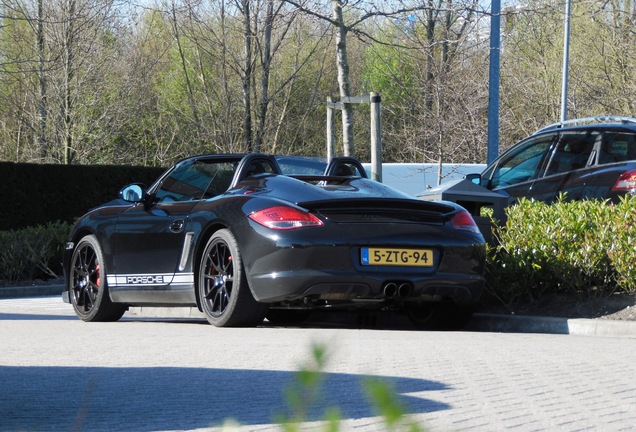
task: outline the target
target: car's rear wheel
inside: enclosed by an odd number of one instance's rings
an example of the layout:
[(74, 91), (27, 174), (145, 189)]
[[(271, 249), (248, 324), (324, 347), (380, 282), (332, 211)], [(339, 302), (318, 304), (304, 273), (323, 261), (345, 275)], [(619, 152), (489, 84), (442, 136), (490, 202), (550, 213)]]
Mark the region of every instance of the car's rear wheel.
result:
[(449, 302), (424, 302), (418, 304), (409, 306), (406, 310), (408, 317), (412, 324), (418, 328), (426, 330), (455, 330), (464, 327), (469, 321), (473, 314), (473, 310), (470, 306), (460, 305)]
[(200, 303), (203, 311), (210, 324), (219, 327), (230, 327), (253, 326), (257, 325), (263, 321), (268, 306), (257, 302), (254, 298), (248, 285), (238, 245), (235, 238), (229, 230), (223, 229), (214, 233), (208, 241), (203, 252), (199, 268), (198, 286)]
[(106, 279), (106, 269), (100, 245), (96, 237), (89, 234), (80, 240), (74, 250), (69, 271), (69, 296), (76, 315), (82, 320), (87, 322), (116, 321), (122, 317), (126, 310), (126, 305), (114, 303), (110, 300)]

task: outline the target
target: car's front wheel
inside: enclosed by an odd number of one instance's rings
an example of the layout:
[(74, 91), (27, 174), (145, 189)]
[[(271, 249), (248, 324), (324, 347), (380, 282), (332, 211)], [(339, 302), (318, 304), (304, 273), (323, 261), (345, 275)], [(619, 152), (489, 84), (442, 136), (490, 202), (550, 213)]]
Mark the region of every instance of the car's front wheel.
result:
[(221, 229), (213, 234), (208, 241), (202, 254), (199, 269), (198, 285), (200, 304), (205, 315), (210, 324), (219, 327), (230, 327), (255, 326), (263, 321), (268, 306), (257, 302), (254, 298), (248, 285), (237, 241), (231, 232), (226, 229)]
[(69, 271), (69, 296), (76, 315), (83, 321), (118, 321), (126, 311), (126, 305), (114, 303), (110, 300), (106, 279), (106, 269), (100, 245), (96, 237), (89, 234), (80, 240), (74, 250)]

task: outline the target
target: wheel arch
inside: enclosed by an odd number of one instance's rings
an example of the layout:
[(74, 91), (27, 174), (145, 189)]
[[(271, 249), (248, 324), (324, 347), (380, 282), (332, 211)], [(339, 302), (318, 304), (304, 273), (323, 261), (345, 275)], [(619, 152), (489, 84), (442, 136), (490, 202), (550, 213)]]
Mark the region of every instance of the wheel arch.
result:
[(96, 235), (95, 232), (87, 227), (82, 227), (72, 234), (70, 241), (74, 242), (75, 244), (88, 235)]
[(68, 242), (66, 248), (68, 248), (70, 243), (72, 243), (72, 249), (66, 251), (63, 266), (65, 289), (68, 293), (70, 286), (70, 272), (71, 258), (76, 247), (79, 242), (85, 237), (89, 235), (95, 235), (95, 233), (90, 229), (83, 227), (72, 233), (68, 238)]

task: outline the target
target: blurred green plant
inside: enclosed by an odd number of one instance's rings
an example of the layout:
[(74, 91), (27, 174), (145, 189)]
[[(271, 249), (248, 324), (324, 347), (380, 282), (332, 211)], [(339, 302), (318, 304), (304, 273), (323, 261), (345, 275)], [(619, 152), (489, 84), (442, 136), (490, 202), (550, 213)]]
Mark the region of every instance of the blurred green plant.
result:
[[(325, 369), (328, 358), (327, 346), (315, 343), (312, 347), (312, 354), (309, 364), (302, 367), (296, 374), (295, 379), (285, 390), (285, 397), (290, 413), (276, 416), (275, 421), (280, 424), (285, 432), (297, 432), (303, 429), (303, 424), (309, 417), (311, 409), (322, 399), (322, 388), (325, 378)], [(396, 430), (407, 430), (411, 432), (424, 432), (416, 423), (409, 420), (404, 407), (400, 402), (395, 389), (386, 381), (371, 377), (363, 377), (361, 381), (361, 385), (370, 403), (373, 407), (377, 415), (383, 418), (387, 431)], [(322, 432), (336, 432), (340, 430), (342, 417), (341, 410), (337, 407), (327, 407), (323, 416)]]
[(424, 431), (416, 422), (412, 421), (407, 418), (405, 409), (396, 396), (396, 391), (390, 383), (375, 378), (367, 377), (363, 382), (366, 394), (377, 414), (383, 418), (388, 430), (403, 429), (412, 432), (422, 432)]
[[(324, 345), (314, 344), (312, 347), (312, 354), (309, 364), (304, 366), (296, 373), (295, 380), (285, 391), (285, 398), (290, 412), (287, 416), (282, 414), (277, 416), (276, 421), (281, 424), (285, 432), (296, 432), (301, 430), (302, 423), (308, 418), (311, 409), (320, 399), (325, 376), (323, 372), (327, 362), (327, 350)], [(339, 430), (341, 416), (339, 408), (333, 407), (328, 407), (324, 414), (325, 423), (324, 428), (324, 432), (335, 432)]]

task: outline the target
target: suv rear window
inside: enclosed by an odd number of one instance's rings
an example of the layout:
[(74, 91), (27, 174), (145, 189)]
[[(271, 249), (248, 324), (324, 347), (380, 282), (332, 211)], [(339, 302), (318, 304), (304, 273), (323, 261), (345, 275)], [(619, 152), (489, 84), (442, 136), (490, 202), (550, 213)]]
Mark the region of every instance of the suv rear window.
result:
[(583, 168), (587, 165), (593, 153), (594, 147), (600, 135), (598, 132), (570, 133), (565, 132), (561, 135), (557, 144), (552, 154), (544, 175), (550, 175), (559, 174)]
[(598, 163), (603, 164), (618, 162), (622, 162), (630, 160), (636, 160), (636, 135), (632, 133), (605, 132), (599, 156)]

